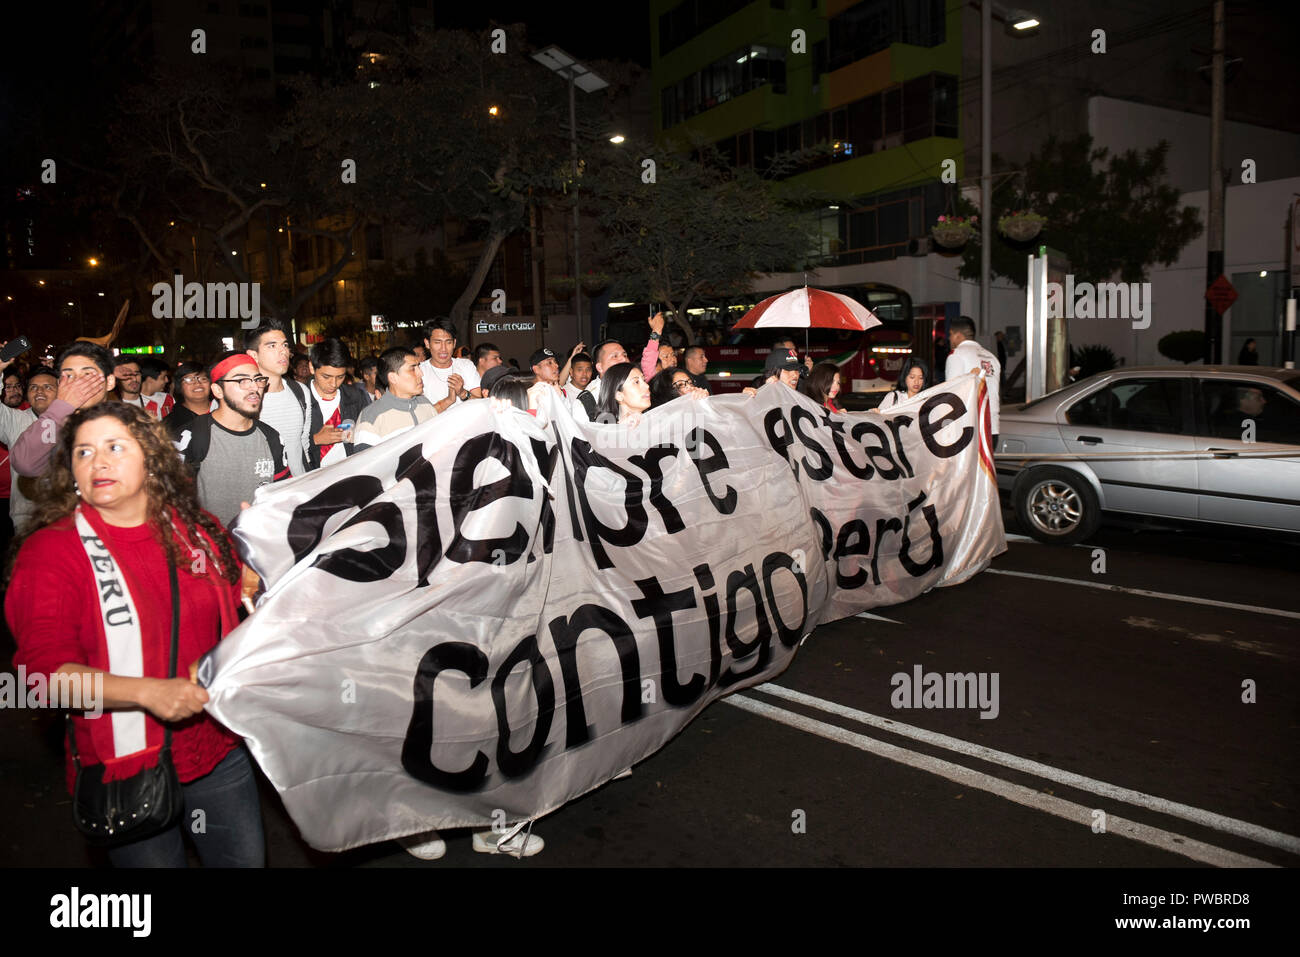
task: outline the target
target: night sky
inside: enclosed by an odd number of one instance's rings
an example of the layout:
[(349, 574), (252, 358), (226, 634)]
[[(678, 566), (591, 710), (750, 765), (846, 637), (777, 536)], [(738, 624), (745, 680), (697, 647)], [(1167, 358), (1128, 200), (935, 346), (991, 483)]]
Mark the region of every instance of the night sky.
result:
[(435, 25), (448, 27), (483, 28), (492, 20), (499, 23), (523, 22), (528, 24), (529, 41), (540, 47), (555, 43), (576, 56), (587, 59), (624, 59), (650, 66), (649, 0), (575, 0), (571, 2), (553, 2), (549, 0), (520, 0), (513, 2), (492, 1), (488, 3), (435, 3)]

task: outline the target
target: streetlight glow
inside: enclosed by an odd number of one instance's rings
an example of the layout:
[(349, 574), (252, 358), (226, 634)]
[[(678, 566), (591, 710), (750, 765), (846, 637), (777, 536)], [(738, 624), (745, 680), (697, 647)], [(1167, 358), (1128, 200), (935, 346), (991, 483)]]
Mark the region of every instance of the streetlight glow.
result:
[(621, 134), (616, 134), (610, 137), (609, 142), (616, 145), (621, 144), (625, 141), (625, 137)]
[(95, 258), (90, 258), (88, 261), (90, 266), (94, 267), (99, 265), (99, 261)]
[(1032, 17), (1028, 17), (1012, 24), (1013, 28), (1020, 31), (1031, 29), (1040, 25), (1040, 21)]
[(499, 108), (495, 105), (490, 106), (488, 111), (490, 115), (495, 116), (499, 115)]

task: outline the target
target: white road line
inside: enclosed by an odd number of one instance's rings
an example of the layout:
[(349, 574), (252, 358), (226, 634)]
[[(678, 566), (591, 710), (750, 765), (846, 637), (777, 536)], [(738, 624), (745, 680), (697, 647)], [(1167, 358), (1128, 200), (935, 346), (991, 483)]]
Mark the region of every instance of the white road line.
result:
[(1005, 575), (1079, 586), (1146, 597), (1156, 598), (1257, 613), (1300, 620), (1300, 612), (1287, 610), (1269, 608), (1239, 603), (1226, 602), (1190, 596), (1178, 595), (1128, 587), (1018, 571), (988, 568), (985, 574)]
[[(1004, 535), (1005, 540), (1009, 542), (1015, 542), (1035, 544), (1045, 544), (1029, 536), (1017, 534), (1008, 533)], [(1089, 548), (1093, 546), (1082, 544), (1076, 544), (1068, 547), (1081, 548)]]
[[(985, 791), (1035, 810), (1039, 810), (1086, 827), (1091, 827), (1094, 820), (1093, 809), (936, 758), (914, 752), (734, 693), (722, 700), (736, 707), (786, 725), (950, 780), (963, 786)], [(1277, 867), (1272, 864), (1171, 832), (1108, 814), (1105, 819), (1106, 833), (1122, 836), (1217, 867)]]
[(881, 616), (866, 612), (858, 613), (858, 614), (854, 617), (882, 621), (888, 623), (901, 624), (901, 622)]
[(1105, 782), (1038, 762), (865, 712), (770, 683), (755, 686), (754, 690), (830, 713), (865, 725), (1037, 776), (1067, 786), (1171, 816), (1296, 854), (1300, 854), (1300, 838), (1223, 815)]

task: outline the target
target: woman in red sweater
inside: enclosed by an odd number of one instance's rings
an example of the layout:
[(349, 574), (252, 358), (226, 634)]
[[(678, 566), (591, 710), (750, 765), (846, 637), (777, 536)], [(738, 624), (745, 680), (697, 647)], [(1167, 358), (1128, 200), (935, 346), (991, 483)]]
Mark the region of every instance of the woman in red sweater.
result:
[[(202, 711), (208, 695), (192, 678), (192, 665), (238, 623), (242, 568), (220, 523), (198, 507), (192, 482), (162, 427), (139, 408), (109, 401), (70, 415), (61, 430), (47, 470), (38, 483), (36, 516), (14, 562), (5, 603), (6, 616), (18, 643), (14, 662), (32, 675), (62, 675), (80, 686), (83, 705), (100, 695), (101, 716), (72, 718), (81, 766), (104, 763), (106, 781), (128, 777), (156, 763), (164, 740), (164, 722), (171, 728), (172, 758), (185, 796), (185, 811), (177, 825), (160, 834), (109, 850), (114, 866), (187, 866), (181, 828), (190, 832), (205, 866), (263, 866), (264, 845), (256, 784), (249, 758), (239, 739)], [(180, 611), (177, 676), (168, 679), (172, 614), (169, 561), (176, 564)], [(74, 768), (69, 754), (68, 779), (71, 788)]]

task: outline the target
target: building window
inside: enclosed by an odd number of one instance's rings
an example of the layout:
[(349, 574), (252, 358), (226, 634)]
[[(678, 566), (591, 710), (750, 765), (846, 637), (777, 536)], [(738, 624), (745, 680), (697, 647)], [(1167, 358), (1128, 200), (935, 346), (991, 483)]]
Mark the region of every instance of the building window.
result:
[(759, 87), (771, 84), (776, 92), (785, 93), (785, 48), (751, 45), (734, 50), (703, 69), (661, 90), (661, 112), (662, 128), (667, 129), (697, 114)]
[(747, 6), (752, 0), (685, 0), (659, 17), (659, 55), (662, 56)]
[(868, 0), (854, 5), (829, 21), (827, 70), (834, 70), (888, 48), (893, 43), (906, 43), (920, 46), (931, 47), (944, 43), (946, 33), (946, 16), (943, 0)]

